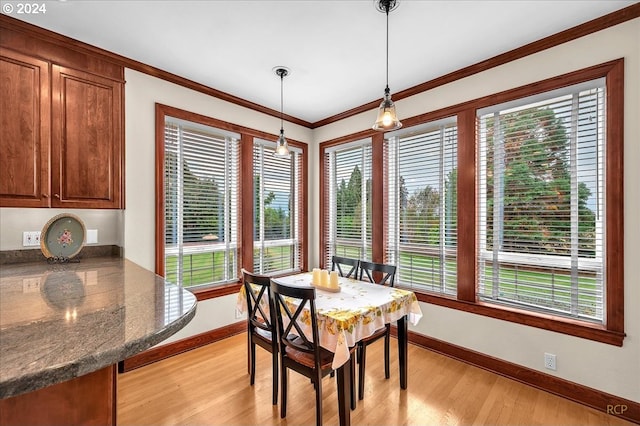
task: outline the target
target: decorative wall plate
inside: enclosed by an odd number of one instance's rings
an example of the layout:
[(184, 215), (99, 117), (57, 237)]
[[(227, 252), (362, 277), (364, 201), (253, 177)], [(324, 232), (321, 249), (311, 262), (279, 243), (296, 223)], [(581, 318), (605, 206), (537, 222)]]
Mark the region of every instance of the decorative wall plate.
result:
[(42, 230), (40, 244), (43, 255), (47, 258), (65, 258), (70, 259), (76, 256), (81, 250), (84, 244), (86, 232), (85, 226), (81, 219), (74, 215), (65, 213), (53, 217), (46, 223)]

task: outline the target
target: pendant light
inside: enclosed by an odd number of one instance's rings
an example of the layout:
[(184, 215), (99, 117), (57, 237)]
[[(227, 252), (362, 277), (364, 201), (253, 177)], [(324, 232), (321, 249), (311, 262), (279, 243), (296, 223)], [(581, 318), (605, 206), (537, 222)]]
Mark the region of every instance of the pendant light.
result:
[(290, 73), (289, 69), (282, 67), (277, 67), (273, 69), (280, 78), (281, 82), (281, 111), (280, 109), (281, 126), (280, 133), (277, 141), (277, 145), (274, 154), (275, 157), (286, 158), (290, 158), (290, 152), (288, 147), (288, 143), (284, 135), (283, 122), (283, 81), (284, 77)]
[(384, 97), (379, 107), (377, 118), (375, 123), (372, 128), (379, 131), (388, 131), (398, 129), (403, 126), (402, 125), (397, 116), (395, 106), (392, 100), (388, 83), (389, 55), (389, 12), (393, 10), (398, 6), (399, 0), (375, 0), (377, 10), (386, 14), (386, 85), (384, 93)]

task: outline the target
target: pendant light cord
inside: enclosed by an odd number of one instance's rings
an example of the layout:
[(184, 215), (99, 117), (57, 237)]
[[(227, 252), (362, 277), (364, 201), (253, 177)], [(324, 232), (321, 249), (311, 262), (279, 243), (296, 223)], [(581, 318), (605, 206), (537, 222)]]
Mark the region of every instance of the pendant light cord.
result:
[(283, 86), (284, 70), (280, 70), (279, 75), (280, 73), (281, 81), (281, 111), (280, 115), (281, 121), (281, 133), (283, 130)]
[(390, 1), (385, 1), (386, 23), (386, 85), (387, 91), (389, 87), (388, 82), (388, 78), (389, 72), (388, 74), (389, 64), (389, 17)]

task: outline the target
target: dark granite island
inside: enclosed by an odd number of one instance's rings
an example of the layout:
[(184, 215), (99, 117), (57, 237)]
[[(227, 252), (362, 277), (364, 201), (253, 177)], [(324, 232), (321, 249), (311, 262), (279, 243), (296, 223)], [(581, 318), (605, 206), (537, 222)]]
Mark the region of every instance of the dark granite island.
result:
[(160, 277), (128, 260), (107, 257), (82, 259), (79, 263), (49, 264), (42, 262), (0, 266), (0, 424), (116, 424), (116, 393), (117, 363), (164, 340), (185, 326), (195, 316), (196, 298), (188, 291), (166, 282)]

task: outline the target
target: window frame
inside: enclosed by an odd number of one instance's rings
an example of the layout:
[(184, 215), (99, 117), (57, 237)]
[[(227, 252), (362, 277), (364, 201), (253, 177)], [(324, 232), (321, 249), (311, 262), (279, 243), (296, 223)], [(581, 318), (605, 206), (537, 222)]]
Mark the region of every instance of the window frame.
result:
[[(406, 144), (418, 146), (423, 150), (437, 148), (441, 155), (449, 148), (452, 154), (448, 158), (456, 164), (451, 170), (458, 173), (457, 158), (457, 115), (386, 133), (384, 137), (385, 157), (384, 178), (385, 186), (386, 212), (384, 225), (386, 232), (385, 256), (386, 262), (395, 264), (398, 268), (396, 279), (396, 285), (409, 288), (414, 291), (421, 291), (444, 295), (452, 295), (451, 291), (447, 292), (446, 288), (453, 282), (453, 286), (457, 287), (456, 271), (452, 274), (446, 266), (445, 258), (452, 257), (457, 260), (457, 209), (455, 213), (455, 224), (451, 227), (443, 226), (446, 216), (444, 203), (447, 198), (441, 196), (445, 191), (446, 180), (445, 173), (447, 168), (446, 161), (439, 161), (437, 176), (437, 192), (439, 197), (438, 210), (440, 225), (437, 244), (429, 244), (419, 243), (416, 247), (410, 243), (399, 242), (402, 232), (399, 227), (403, 220), (399, 217), (401, 209), (396, 206), (392, 216), (392, 205), (398, 201), (392, 190), (397, 192), (401, 175), (400, 170), (408, 166), (400, 161), (402, 145)], [(400, 261), (402, 252), (411, 252), (417, 255), (424, 255), (426, 251), (437, 253), (440, 272), (436, 274), (440, 281), (444, 277), (447, 283), (440, 283), (441, 288), (437, 290), (427, 290), (428, 284), (405, 285), (401, 279), (403, 273), (414, 274), (414, 269), (406, 266), (404, 270)], [(443, 245), (444, 233), (451, 230), (455, 240), (454, 248), (447, 248)], [(410, 159), (409, 164), (416, 174), (418, 166), (423, 173), (421, 177), (428, 178), (422, 163), (419, 167), (414, 159)], [(432, 167), (428, 176), (433, 179), (434, 175)], [(427, 136), (438, 132), (437, 140), (432, 136)], [(453, 194), (457, 195), (457, 185)], [(451, 143), (452, 133), (455, 142)], [(410, 143), (407, 139), (414, 139)], [(447, 137), (450, 142), (447, 146)], [(407, 196), (413, 195), (407, 192)], [(433, 189), (432, 185), (427, 186)]]
[[(458, 240), (457, 295), (452, 297), (413, 290), (419, 301), (471, 313), (622, 347), (624, 338), (624, 194), (623, 190), (624, 102), (624, 58), (614, 60), (440, 109), (402, 120), (406, 128), (457, 114), (458, 137), (458, 235), (466, 235)], [(606, 205), (605, 268), (607, 276), (605, 287), (605, 320), (603, 325), (479, 301), (476, 294), (477, 246), (477, 154), (476, 150), (477, 110), (513, 100), (592, 80), (606, 78), (605, 120), (606, 150), (605, 177), (607, 189), (605, 201)], [(382, 199), (384, 174), (382, 144), (384, 135), (370, 130), (320, 143), (320, 185), (324, 192), (326, 181), (323, 165), (324, 148), (369, 136), (373, 138), (374, 155), (373, 170), (373, 185), (374, 213), (382, 208), (383, 204), (375, 205), (375, 199)], [(378, 232), (373, 235), (374, 261), (383, 261), (386, 245), (383, 214), (373, 215), (373, 230)], [(324, 196), (320, 196), (320, 245), (321, 267), (326, 254), (324, 250)]]
[[(603, 245), (606, 231), (599, 224), (606, 220), (603, 198), (606, 193), (603, 168), (607, 158), (603, 154), (607, 144), (604, 134), (605, 100), (604, 79), (600, 78), (582, 84), (567, 86), (561, 89), (492, 106), (485, 110), (478, 110), (478, 183), (479, 191), (478, 218), (479, 245), (477, 258), (479, 271), (478, 298), (491, 303), (511, 305), (519, 309), (555, 313), (559, 316), (600, 324), (604, 322), (604, 295), (599, 291), (605, 288)], [(508, 180), (514, 163), (528, 163), (536, 149), (546, 150), (545, 159), (559, 158), (554, 170), (568, 180), (568, 184), (558, 191), (567, 191), (568, 197), (559, 197), (550, 201), (546, 195), (519, 209), (511, 204), (498, 202), (501, 191), (505, 199), (521, 192), (535, 193), (533, 187), (516, 172), (515, 182)], [(578, 214), (580, 185), (584, 185), (592, 177), (591, 200), (597, 200), (587, 211), (593, 215), (593, 240), (578, 229), (580, 223), (588, 226), (587, 218)], [(552, 244), (566, 244), (543, 249), (533, 233), (540, 228), (532, 226), (526, 230), (510, 227), (521, 213), (525, 216), (539, 216), (544, 228), (555, 234), (540, 235)], [(549, 126), (562, 126), (562, 136), (545, 135), (533, 144), (530, 140), (522, 141), (540, 122), (537, 114), (551, 114), (556, 121), (545, 124)], [(543, 169), (535, 164), (527, 164), (535, 186), (540, 182)], [(543, 206), (537, 205), (536, 201), (552, 203), (559, 210), (546, 214)], [(587, 289), (577, 283), (584, 280), (593, 280), (593, 289)], [(519, 150), (508, 149), (509, 143), (524, 143)], [(542, 275), (536, 280), (530, 275), (538, 272), (550, 278), (546, 282)], [(587, 255), (585, 244), (592, 242), (593, 253)], [(526, 127), (513, 129), (514, 120)], [(596, 114), (596, 120), (585, 120), (587, 115)], [(544, 172), (549, 172), (549, 163), (544, 163)], [(549, 148), (558, 147), (558, 151), (547, 152)], [(521, 121), (523, 116), (532, 121)], [(544, 294), (552, 289), (550, 297)], [(505, 161), (495, 161), (504, 156)], [(572, 220), (575, 213), (579, 220)], [(579, 176), (588, 172), (589, 176)]]
[[(256, 214), (260, 213), (264, 214), (264, 208), (262, 212), (253, 212), (254, 220), (254, 236), (253, 243), (254, 253), (252, 263), (254, 267), (254, 272), (259, 273), (259, 271), (255, 271), (256, 261), (256, 251), (260, 251), (263, 260), (262, 251), (270, 247), (280, 247), (289, 246), (298, 248), (294, 254), (293, 267), (285, 270), (280, 270), (260, 272), (270, 276), (301, 272), (302, 257), (302, 250), (300, 245), (300, 241), (302, 225), (302, 216), (305, 210), (302, 204), (301, 196), (303, 192), (300, 179), (297, 178), (303, 174), (303, 150), (291, 144), (290, 148), (291, 156), (290, 162), (291, 180), (289, 184), (289, 197), (294, 196), (291, 201), (290, 224), (291, 237), (287, 239), (273, 240), (259, 237), (255, 240), (255, 233), (260, 234), (262, 230), (255, 230), (255, 224)], [(251, 158), (255, 160), (255, 150), (258, 149), (262, 152), (260, 156), (263, 160), (260, 171), (265, 171), (265, 166), (264, 155), (271, 155), (277, 144), (271, 141), (255, 137), (253, 141), (254, 154)], [(252, 192), (255, 196), (258, 192), (260, 197), (264, 197), (263, 188), (259, 190), (255, 188), (256, 179), (255, 170), (256, 166), (255, 161), (251, 165), (254, 172), (252, 180)], [(258, 203), (254, 198), (253, 206), (255, 207)], [(261, 177), (260, 181), (262, 185), (265, 180)], [(262, 215), (260, 219), (265, 219)], [(259, 263), (263, 263), (261, 259)]]
[[(363, 176), (362, 184), (366, 186), (366, 165), (369, 169), (367, 178), (371, 183), (371, 189), (370, 200), (365, 210), (365, 216), (369, 215), (370, 219), (370, 223), (366, 222), (363, 224), (365, 228), (370, 229), (371, 235), (360, 235), (359, 244), (352, 247), (372, 253), (371, 258), (364, 258), (360, 256), (361, 259), (371, 261), (374, 255), (373, 238), (374, 231), (372, 226), (374, 222), (373, 215), (373, 199), (372, 195), (373, 191), (373, 141), (371, 137), (357, 138), (348, 142), (337, 145), (325, 146), (321, 147), (321, 165), (323, 178), (323, 182), (329, 183), (331, 174), (324, 173), (326, 164), (325, 156), (334, 154), (334, 159), (333, 163), (335, 164), (335, 153), (351, 149), (361, 149), (363, 154), (367, 151), (370, 153), (369, 164), (360, 164), (363, 166), (361, 172)], [(337, 190), (330, 191), (329, 186), (322, 184), (321, 201), (322, 217), (327, 219), (327, 215), (331, 216), (328, 209), (334, 206), (336, 201), (330, 199), (331, 192), (335, 192)], [(324, 253), (324, 258), (320, 260), (322, 265), (330, 265), (330, 255), (326, 249), (329, 243), (328, 235), (331, 230), (326, 228), (326, 222), (323, 222), (321, 240), (324, 244), (321, 253)], [(345, 253), (330, 253), (333, 255), (345, 256)], [(367, 208), (372, 210), (369, 212), (366, 211)], [(334, 235), (333, 241), (337, 240)], [(364, 196), (366, 200), (366, 194)]]
[[(182, 199), (172, 200), (176, 203), (178, 214), (173, 218), (178, 220), (178, 234), (183, 234), (184, 241), (167, 246), (167, 237), (166, 232), (163, 239), (165, 274), (177, 273), (176, 279), (182, 283), (186, 281), (185, 276), (193, 276), (194, 268), (181, 267), (182, 259), (180, 255), (175, 268), (167, 271), (167, 256), (183, 254), (193, 262), (192, 255), (211, 254), (213, 261), (222, 254), (223, 260), (223, 279), (208, 283), (192, 284), (187, 287), (194, 290), (210, 286), (218, 286), (238, 281), (239, 228), (238, 221), (241, 217), (239, 187), (240, 134), (231, 132), (197, 122), (179, 119), (165, 114), (164, 123), (163, 155), (166, 161), (167, 147), (168, 125), (176, 126), (176, 131), (171, 140), (176, 146), (176, 161), (180, 162), (182, 155), (191, 157), (191, 167), (196, 169), (201, 166), (216, 174), (216, 181), (222, 195), (219, 206), (222, 210), (220, 217), (224, 225), (221, 241), (194, 245), (188, 241), (189, 235), (184, 226), (187, 222), (181, 223), (182, 215), (187, 198), (183, 194)], [(190, 188), (185, 180), (181, 180), (178, 192), (186, 194)], [(163, 193), (166, 207), (167, 198), (166, 185)], [(167, 171), (163, 164), (163, 178), (167, 178)], [(184, 166), (173, 164), (178, 171)], [(218, 152), (208, 152), (204, 158), (207, 148)], [(176, 179), (182, 172), (176, 172)], [(163, 222), (166, 231), (167, 223)], [(166, 220), (166, 214), (162, 219)]]
[[(199, 301), (237, 293), (241, 285), (240, 269), (253, 270), (253, 148), (254, 138), (276, 142), (277, 136), (203, 115), (162, 104), (156, 102), (155, 107), (155, 273), (164, 277), (165, 263), (164, 234), (165, 225), (164, 165), (164, 139), (165, 117), (169, 116), (178, 119), (198, 123), (223, 130), (240, 134), (240, 153), (239, 164), (241, 164), (239, 177), (238, 224), (239, 229), (238, 246), (238, 280), (234, 282), (199, 286), (195, 288), (189, 288), (196, 296)], [(307, 144), (288, 138), (289, 145), (301, 150), (300, 195), (302, 207), (308, 206), (308, 149)], [(302, 208), (300, 214), (301, 227), (300, 234), (301, 257), (300, 264), (302, 270), (307, 270), (308, 254), (308, 214), (306, 208)]]

